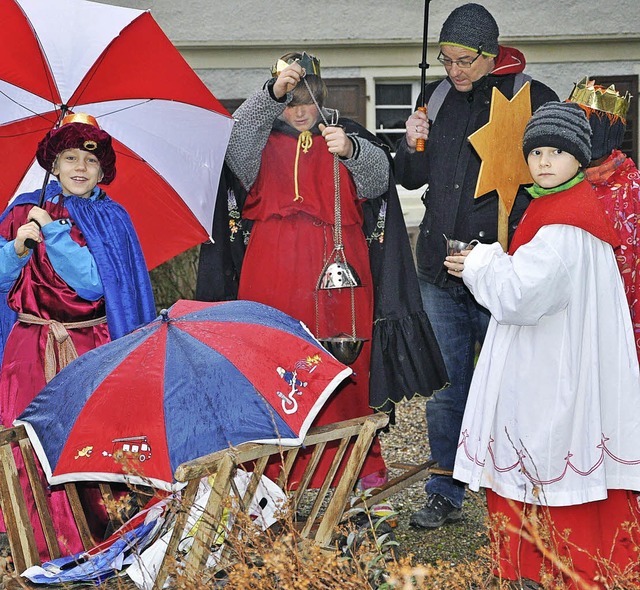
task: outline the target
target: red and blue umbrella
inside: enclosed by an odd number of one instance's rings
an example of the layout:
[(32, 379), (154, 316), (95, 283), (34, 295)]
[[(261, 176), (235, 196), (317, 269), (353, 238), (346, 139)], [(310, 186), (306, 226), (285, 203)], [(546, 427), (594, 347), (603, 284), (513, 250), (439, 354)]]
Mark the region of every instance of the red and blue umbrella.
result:
[(24, 423), (51, 485), (74, 481), (109, 481), (139, 483), (169, 490), (176, 489), (173, 473), (180, 463), (249, 441), (299, 445), (315, 417), (335, 388), (353, 371), (330, 355), (300, 322), (274, 308), (248, 301), (213, 303), (180, 300), (151, 323), (123, 337), (82, 355), (51, 380), (15, 423)]

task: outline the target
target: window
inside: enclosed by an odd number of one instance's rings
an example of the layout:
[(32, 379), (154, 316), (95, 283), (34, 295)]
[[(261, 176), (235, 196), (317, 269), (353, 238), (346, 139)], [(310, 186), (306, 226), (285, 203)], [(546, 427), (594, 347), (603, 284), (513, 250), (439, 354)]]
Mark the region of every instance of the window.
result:
[(328, 92), (327, 107), (337, 109), (341, 117), (346, 117), (366, 127), (366, 83), (364, 78), (356, 78), (332, 79), (326, 78), (324, 79)]
[[(325, 106), (330, 108), (337, 109), (341, 116), (348, 118), (366, 127), (366, 83), (364, 78), (323, 78), (328, 90), (328, 98)], [(244, 99), (237, 98), (235, 99), (221, 99), (220, 101), (227, 110), (232, 114), (242, 103)]]
[(394, 151), (398, 140), (405, 134), (405, 122), (414, 110), (414, 106), (419, 92), (419, 82), (405, 82), (396, 81), (392, 82), (380, 82), (376, 84), (375, 93), (376, 121), (376, 135), (386, 143)]

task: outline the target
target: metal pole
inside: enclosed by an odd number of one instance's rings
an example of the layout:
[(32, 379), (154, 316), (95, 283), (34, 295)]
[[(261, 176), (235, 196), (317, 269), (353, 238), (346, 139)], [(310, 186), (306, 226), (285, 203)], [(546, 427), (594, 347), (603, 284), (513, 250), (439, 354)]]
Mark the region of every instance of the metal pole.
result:
[[(422, 51), (422, 60), (419, 66), (421, 70), (421, 85), (420, 83), (421, 100), (422, 104), (417, 109), (426, 113), (427, 111), (425, 99), (426, 77), (426, 71), (429, 67), (427, 60), (428, 28), (429, 12), (430, 0), (424, 0), (423, 40)], [(423, 152), (425, 148), (425, 141), (422, 139), (418, 139), (416, 143), (416, 152)]]
[[(38, 205), (41, 209), (44, 203), (46, 189), (47, 185), (50, 177), (51, 171), (47, 170), (45, 175), (43, 184), (41, 190)], [(60, 114), (53, 128), (57, 128), (68, 111), (69, 110), (66, 104), (61, 105)], [(29, 249), (34, 249), (38, 243), (36, 241), (29, 238), (26, 238), (24, 245)]]

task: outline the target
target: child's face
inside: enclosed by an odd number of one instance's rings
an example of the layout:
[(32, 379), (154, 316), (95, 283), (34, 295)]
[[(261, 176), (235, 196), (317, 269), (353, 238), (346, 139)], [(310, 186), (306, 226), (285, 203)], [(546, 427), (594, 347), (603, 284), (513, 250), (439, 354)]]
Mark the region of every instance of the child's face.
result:
[(527, 157), (527, 161), (531, 175), (535, 183), (544, 188), (554, 188), (568, 181), (576, 175), (580, 167), (578, 160), (572, 154), (553, 147), (540, 147), (532, 150)]
[(319, 112), (315, 104), (300, 104), (293, 106), (287, 106), (284, 111), (283, 117), (288, 124), (296, 130), (301, 132), (309, 130), (314, 127), (319, 117)]
[(104, 177), (101, 168), (98, 158), (90, 152), (74, 148), (65, 150), (58, 155), (54, 163), (52, 172), (58, 179), (62, 187), (64, 194), (70, 195), (74, 195), (85, 198), (89, 197), (97, 184)]

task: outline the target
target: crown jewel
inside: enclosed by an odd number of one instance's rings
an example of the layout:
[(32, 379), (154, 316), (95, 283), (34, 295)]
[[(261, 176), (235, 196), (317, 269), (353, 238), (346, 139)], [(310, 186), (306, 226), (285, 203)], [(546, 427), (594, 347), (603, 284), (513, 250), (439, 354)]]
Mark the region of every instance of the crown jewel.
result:
[(586, 76), (576, 84), (567, 101), (573, 102), (593, 109), (606, 112), (623, 120), (626, 120), (626, 115), (630, 104), (631, 96), (628, 91), (622, 97), (613, 84), (607, 87), (596, 85), (594, 80), (590, 80)]

